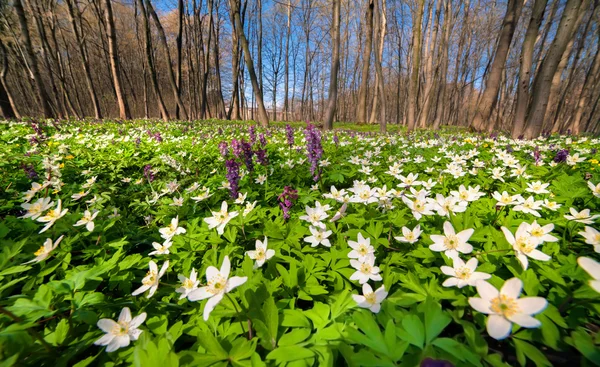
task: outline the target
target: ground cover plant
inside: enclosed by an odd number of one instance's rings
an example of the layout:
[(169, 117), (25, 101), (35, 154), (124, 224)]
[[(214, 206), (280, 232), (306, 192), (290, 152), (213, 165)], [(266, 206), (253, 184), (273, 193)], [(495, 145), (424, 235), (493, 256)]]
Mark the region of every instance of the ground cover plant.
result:
[(105, 366), (277, 366), (406, 366), (451, 364), (461, 366), (599, 364), (600, 238), (596, 223), (600, 215), (599, 139), (554, 135), (527, 141), (455, 131), (379, 134), (346, 129), (323, 133), (311, 124), (263, 129), (248, 124), (159, 122), (65, 122), (57, 124), (29, 121), (0, 124), (0, 357), (3, 365)]

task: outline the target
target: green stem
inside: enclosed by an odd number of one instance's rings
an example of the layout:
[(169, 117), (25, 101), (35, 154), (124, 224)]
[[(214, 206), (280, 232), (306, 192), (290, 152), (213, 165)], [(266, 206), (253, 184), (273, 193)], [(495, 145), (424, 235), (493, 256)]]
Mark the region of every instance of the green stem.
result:
[[(242, 320), (242, 316), (243, 316), (237, 305), (228, 293), (225, 293), (226, 297), (227, 297), (234, 307), (239, 316), (239, 320), (242, 332), (244, 331), (244, 328)], [(248, 340), (252, 339), (251, 323), (249, 317), (248, 320)]]

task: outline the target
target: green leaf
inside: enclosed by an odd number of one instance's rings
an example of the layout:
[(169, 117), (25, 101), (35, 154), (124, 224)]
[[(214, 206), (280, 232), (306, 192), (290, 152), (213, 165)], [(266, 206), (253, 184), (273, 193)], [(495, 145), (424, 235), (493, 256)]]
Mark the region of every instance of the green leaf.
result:
[(311, 330), (306, 328), (296, 328), (291, 330), (292, 331), (281, 336), (278, 343), (279, 346), (284, 346), (295, 345), (307, 339), (311, 335)]
[(309, 349), (297, 346), (283, 346), (285, 347), (280, 347), (270, 352), (266, 357), (266, 359), (275, 359), (277, 363), (281, 363), (288, 362), (310, 358), (314, 356), (314, 352)]
[(404, 330), (397, 334), (400, 338), (422, 349), (424, 345), (425, 339), (425, 332), (424, 327), (422, 322), (418, 316), (413, 314), (409, 314), (402, 319), (402, 325)]
[(521, 365), (525, 366), (525, 358), (529, 359), (534, 362), (536, 366), (552, 366), (552, 365), (541, 351), (532, 345), (524, 341), (515, 338), (513, 339), (517, 353), (517, 357)]
[(426, 343), (428, 344), (440, 334), (448, 325), (451, 321), (451, 317), (442, 311), (442, 309), (438, 302), (437, 304), (431, 297), (428, 297), (425, 303), (424, 315), (425, 323), (425, 327)]
[(308, 318), (299, 310), (285, 309), (283, 312), (283, 316), (281, 325), (284, 327), (298, 327), (311, 328), (312, 326)]
[(235, 361), (238, 362), (249, 358), (255, 353), (256, 347), (257, 339), (255, 338), (249, 341), (244, 338), (238, 338), (232, 343), (232, 347), (229, 353), (229, 357), (231, 361)]
[(0, 276), (11, 275), (9, 274), (14, 274), (30, 270), (32, 266), (18, 265), (6, 269), (1, 272), (0, 271)]
[(207, 352), (208, 354), (212, 354), (220, 360), (224, 360), (228, 358), (228, 354), (215, 337), (212, 333), (208, 332), (200, 332), (199, 334), (198, 341)]

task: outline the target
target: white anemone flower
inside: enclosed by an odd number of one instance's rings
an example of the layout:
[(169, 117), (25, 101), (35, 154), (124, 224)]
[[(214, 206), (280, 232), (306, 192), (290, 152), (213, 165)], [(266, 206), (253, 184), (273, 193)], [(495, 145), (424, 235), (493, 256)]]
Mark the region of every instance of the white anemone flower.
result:
[(311, 247), (315, 247), (320, 244), (326, 247), (331, 247), (331, 244), (328, 238), (333, 232), (332, 231), (317, 227), (309, 226), (309, 231), (311, 232), (311, 236), (305, 237), (304, 241), (311, 244)]
[(110, 319), (101, 319), (97, 322), (97, 326), (107, 334), (105, 334), (93, 344), (103, 346), (107, 346), (106, 351), (108, 352), (112, 352), (129, 345), (131, 340), (136, 341), (143, 331), (138, 329), (138, 328), (146, 319), (147, 314), (145, 312), (133, 318), (132, 319), (130, 308), (126, 307), (122, 309), (117, 322)]
[(85, 225), (87, 230), (91, 233), (94, 229), (95, 227), (94, 221), (99, 212), (100, 211), (94, 211), (92, 214), (89, 210), (85, 210), (83, 216), (79, 221), (74, 224), (74, 226), (78, 226)]
[(479, 281), (476, 286), (478, 293), (481, 298), (475, 297), (469, 298), (469, 304), (477, 311), (489, 315), (487, 321), (486, 326), (488, 334), (493, 338), (499, 340), (506, 338), (510, 335), (513, 323), (526, 328), (536, 328), (541, 326), (541, 322), (531, 316), (541, 312), (546, 308), (547, 304), (546, 298), (538, 297), (529, 297), (519, 298), (523, 284), (521, 280), (517, 278), (513, 278), (506, 281), (499, 292), (494, 286), (485, 281)]
[(135, 290), (132, 294), (132, 296), (136, 296), (149, 290), (147, 298), (151, 298), (156, 291), (158, 287), (160, 278), (162, 277), (168, 268), (170, 262), (165, 260), (159, 272), (157, 265), (154, 261), (149, 261), (149, 270), (146, 275), (142, 280), (142, 286)]
[(404, 226), (403, 225), (402, 230), (403, 236), (394, 237), (397, 241), (402, 242), (408, 243), (412, 244), (418, 241), (421, 234), (422, 234), (422, 230), (420, 229), (420, 225), (418, 225), (412, 230)]
[(537, 181), (532, 183), (527, 183), (528, 188), (525, 189), (525, 191), (537, 194), (548, 194), (551, 192), (547, 190), (547, 187), (551, 184), (547, 183), (542, 183), (541, 181)]
[(309, 222), (312, 225), (316, 227), (325, 228), (325, 224), (321, 222), (329, 216), (326, 212), (326, 207), (321, 206), (321, 205), (317, 200), (315, 208), (312, 208), (307, 206), (305, 207), (306, 215), (300, 216), (299, 219)]
[(171, 221), (170, 225), (164, 228), (159, 229), (160, 234), (161, 232), (161, 237), (167, 240), (173, 239), (172, 238), (176, 235), (186, 233), (186, 230), (178, 225), (178, 216), (175, 217), (177, 218), (172, 218)]
[(247, 281), (247, 277), (240, 277), (236, 276), (229, 278), (230, 272), (230, 261), (227, 255), (225, 256), (220, 270), (213, 266), (209, 266), (206, 271), (207, 286), (196, 289), (188, 294), (188, 299), (191, 301), (197, 301), (209, 298), (204, 308), (203, 315), (204, 320), (207, 321), (210, 314), (223, 298), (225, 294), (230, 292), (235, 288), (243, 284)]
[(360, 284), (364, 284), (370, 280), (377, 281), (383, 280), (379, 274), (380, 268), (374, 265), (375, 257), (372, 255), (366, 257), (365, 261), (351, 260), (350, 261), (351, 266), (357, 270), (353, 273), (350, 278), (351, 281), (358, 280)]
[(62, 203), (60, 199), (57, 202), (56, 208), (50, 210), (43, 216), (37, 218), (37, 221), (41, 222), (46, 224), (39, 233), (41, 234), (47, 230), (59, 219), (65, 215), (68, 211), (68, 209), (62, 209)]
[(188, 278), (181, 274), (178, 275), (178, 278), (183, 285), (175, 290), (178, 293), (182, 293), (179, 299), (183, 299), (189, 296), (190, 293), (196, 289), (198, 289), (199, 280), (197, 278), (197, 274), (196, 270), (192, 267), (191, 273), (189, 278)]
[(600, 198), (600, 183), (599, 183), (595, 185), (590, 181), (587, 182), (587, 183), (594, 196)]
[(268, 240), (266, 236), (263, 242), (256, 239), (255, 250), (251, 251), (247, 251), (246, 254), (253, 260), (255, 260), (254, 269), (261, 267), (264, 263), (275, 255), (275, 251), (272, 249), (268, 249)]
[(570, 214), (572, 215), (564, 215), (565, 218), (569, 220), (573, 220), (580, 223), (589, 224), (593, 224), (594, 222), (600, 215), (597, 214), (593, 215), (590, 214), (590, 209), (586, 209), (582, 210), (579, 212), (573, 208), (570, 208)]
[(542, 207), (543, 201), (539, 200), (536, 201), (533, 196), (531, 196), (525, 200), (520, 200), (520, 202), (512, 208), (515, 211), (522, 211), (520, 212), (531, 214), (537, 217), (542, 217), (538, 212)]
[(600, 253), (600, 232), (591, 227), (587, 226), (585, 226), (585, 230), (577, 233), (585, 238), (585, 244), (589, 244), (594, 246), (594, 251), (598, 253)]
[(42, 213), (50, 208), (54, 204), (49, 197), (39, 199), (33, 203), (24, 203), (20, 206), (27, 211), (24, 215), (18, 218), (30, 218), (35, 221)]
[(388, 293), (385, 289), (385, 286), (383, 285), (374, 291), (368, 283), (364, 283), (362, 288), (363, 292), (363, 295), (357, 295), (353, 294), (352, 297), (359, 307), (366, 308), (370, 310), (374, 313), (378, 313), (380, 310), (382, 301), (387, 297)]
[(589, 285), (595, 290), (600, 293), (600, 263), (590, 258), (586, 257), (578, 257), (578, 263), (593, 279), (589, 281)]
[(54, 249), (58, 246), (62, 239), (63, 239), (64, 235), (61, 235), (57, 240), (53, 242), (50, 238), (47, 238), (43, 245), (34, 253), (35, 257), (34, 259), (24, 263), (24, 264), (37, 263), (42, 261), (46, 259)]
[(426, 197), (421, 195), (417, 195), (413, 201), (405, 197), (402, 197), (403, 202), (408, 206), (416, 220), (420, 220), (423, 215), (432, 215), (434, 214), (432, 210), (432, 205), (426, 202)]
[(511, 195), (509, 194), (505, 191), (501, 194), (497, 191), (492, 194), (492, 197), (497, 201), (496, 205), (499, 206), (515, 205), (519, 203), (522, 198), (522, 196), (517, 194), (518, 195)]
[(362, 233), (358, 232), (357, 241), (353, 241), (349, 240), (348, 245), (353, 249), (348, 253), (348, 257), (352, 259), (356, 259), (361, 262), (365, 261), (369, 258), (374, 256), (374, 251), (375, 251), (374, 247), (370, 245), (370, 238), (364, 238)]
[(528, 258), (530, 258), (541, 261), (547, 261), (551, 259), (551, 257), (537, 249), (537, 248), (541, 243), (539, 238), (532, 235), (528, 231), (530, 227), (529, 223), (522, 222), (514, 235), (505, 227), (501, 227), (506, 239), (512, 246), (515, 252), (517, 259), (521, 264), (524, 270), (527, 270), (528, 266)]
[(554, 228), (554, 224), (551, 223), (543, 226), (539, 225), (535, 219), (529, 226), (528, 231), (532, 236), (538, 239), (540, 243), (547, 242), (557, 242), (558, 238), (555, 237), (550, 234)]
[(156, 251), (153, 251), (148, 254), (149, 256), (158, 255), (166, 255), (170, 253), (170, 250), (169, 250), (172, 245), (172, 244), (171, 240), (165, 240), (163, 244), (161, 244), (157, 242), (153, 242), (152, 245), (155, 250)]
[(450, 276), (450, 278), (446, 279), (442, 285), (445, 287), (450, 287), (457, 286), (458, 288), (462, 288), (466, 286), (475, 286), (479, 280), (485, 280), (491, 278), (491, 274), (480, 272), (475, 272), (479, 261), (474, 257), (465, 262), (457, 256), (453, 258), (453, 267), (445, 266), (441, 266), (441, 271), (446, 275)]
[(444, 235), (430, 235), (430, 239), (435, 242), (429, 246), (429, 249), (436, 252), (444, 252), (446, 256), (452, 258), (456, 256), (460, 253), (467, 254), (473, 252), (473, 246), (467, 242), (474, 232), (474, 229), (467, 229), (460, 232), (456, 233), (452, 225), (449, 221), (446, 221), (443, 226), (444, 230)]
[(223, 201), (221, 207), (221, 211), (210, 211), (214, 215), (211, 217), (204, 218), (204, 221), (208, 224), (208, 228), (211, 229), (216, 228), (219, 235), (223, 235), (224, 229), (228, 222), (239, 214), (237, 211), (228, 212), (228, 206), (226, 201)]

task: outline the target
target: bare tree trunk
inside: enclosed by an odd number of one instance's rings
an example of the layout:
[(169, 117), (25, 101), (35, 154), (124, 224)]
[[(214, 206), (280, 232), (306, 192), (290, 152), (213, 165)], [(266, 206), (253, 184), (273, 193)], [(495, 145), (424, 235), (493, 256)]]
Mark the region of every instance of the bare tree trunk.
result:
[[(582, 122), (584, 119), (584, 112), (586, 108), (594, 90), (594, 85), (596, 85), (595, 79), (600, 79), (600, 46), (596, 50), (595, 56), (591, 66), (586, 74), (582, 89), (575, 111), (572, 123), (573, 133), (578, 135), (583, 129)], [(598, 33), (598, 38), (600, 41), (600, 30)], [(595, 93), (599, 93), (597, 89)]]
[(529, 92), (534, 49), (536, 41), (538, 36), (538, 32), (548, 0), (535, 0), (532, 11), (532, 13), (523, 43), (521, 54), (521, 62), (519, 74), (519, 80), (517, 88), (517, 103), (514, 122), (512, 129), (512, 137), (515, 138), (521, 134), (525, 123), (527, 108), (529, 101)]
[(45, 117), (50, 118), (54, 116), (50, 104), (48, 95), (40, 72), (39, 67), (32, 44), (29, 32), (29, 30), (23, 7), (22, 0), (14, 0), (14, 8), (17, 14), (19, 21), (21, 33), (21, 37), (26, 49), (25, 55), (31, 73), (30, 77), (34, 80), (38, 97), (38, 102), (42, 108), (43, 113)]
[[(178, 98), (181, 99), (182, 89), (182, 51), (183, 21), (184, 5), (183, 0), (178, 0), (178, 14), (177, 32), (176, 41), (176, 61), (177, 65), (176, 74), (176, 83)], [(177, 103), (175, 113), (176, 119), (180, 120), (180, 114), (179, 105)]]
[(446, 98), (446, 91), (447, 79), (448, 63), (449, 39), (452, 27), (453, 16), (452, 7), (452, 0), (445, 0), (444, 12), (443, 37), (441, 48), (440, 65), (440, 70), (438, 78), (439, 86), (438, 100), (440, 101), (438, 108), (438, 112), (436, 115), (433, 128), (438, 129), (446, 115), (446, 109), (448, 104)]
[(219, 25), (218, 19), (219, 21), (218, 7), (217, 10), (217, 23), (213, 22), (212, 33), (213, 31), (213, 51), (215, 63), (215, 82), (216, 86), (215, 86), (217, 98), (217, 110), (218, 116), (221, 120), (226, 117), (225, 105), (222, 90), (221, 77), (220, 66), (219, 41), (219, 33), (217, 28)]
[(526, 123), (525, 137), (530, 138), (539, 136), (543, 126), (543, 122), (547, 107), (552, 80), (562, 56), (568, 44), (573, 37), (576, 30), (580, 12), (585, 12), (589, 7), (589, 0), (570, 0), (566, 5), (554, 39), (547, 54), (542, 61), (539, 72), (535, 77), (532, 89), (532, 98)]
[(137, 3), (140, 9), (140, 13), (142, 17), (142, 24), (144, 28), (144, 37), (146, 61), (153, 91), (157, 99), (158, 108), (162, 119), (165, 121), (169, 121), (169, 115), (164, 103), (163, 97), (159, 87), (156, 70), (153, 59), (153, 54), (152, 36), (147, 11), (142, 0), (137, 0)]
[(368, 85), (369, 77), (370, 57), (372, 48), (373, 30), (374, 0), (367, 0), (366, 6), (365, 19), (366, 28), (365, 29), (365, 44), (363, 50), (363, 58), (361, 82), (359, 91), (358, 102), (356, 112), (356, 118), (357, 122), (366, 122), (367, 114)]
[(258, 83), (250, 51), (249, 45), (244, 33), (243, 26), (240, 15), (240, 4), (239, 0), (229, 0), (230, 4), (230, 11), (234, 13), (235, 29), (242, 46), (245, 61), (253, 88), (257, 101), (259, 121), (263, 127), (268, 126), (269, 122), (268, 116), (264, 105), (262, 89), (260, 87)]
[(422, 110), (420, 113), (419, 127), (425, 128), (430, 116), (430, 108), (434, 99), (433, 96), (435, 71), (434, 70), (433, 61), (435, 58), (437, 46), (437, 37), (439, 29), (440, 13), (441, 0), (439, 0), (436, 5), (435, 12), (435, 18), (431, 17), (434, 21), (431, 39), (429, 43), (430, 47), (427, 56), (425, 71), (426, 79), (425, 77), (424, 98), (424, 102)]
[(413, 38), (412, 36), (413, 54), (412, 69), (411, 73), (409, 89), (408, 93), (409, 97), (408, 106), (408, 130), (411, 131), (415, 128), (417, 113), (417, 99), (419, 87), (419, 75), (421, 55), (421, 30), (423, 14), (424, 10), (425, 0), (418, 0), (417, 5), (417, 11), (413, 19)]
[[(200, 114), (201, 119), (205, 119), (206, 117), (208, 102), (208, 96), (207, 92), (209, 77), (210, 65), (210, 49), (212, 37), (213, 15), (213, 10), (214, 0), (208, 0), (208, 15), (209, 19), (208, 30), (208, 34), (206, 46), (206, 50), (204, 53), (204, 58), (203, 62), (204, 66), (204, 73), (202, 81), (202, 90), (201, 88), (202, 98)], [(204, 47), (201, 43), (200, 47)]]
[(379, 31), (377, 34), (377, 40), (379, 44), (375, 54), (375, 66), (379, 81), (379, 86), (375, 93), (379, 93), (380, 113), (380, 132), (387, 132), (386, 107), (386, 103), (385, 84), (382, 67), (382, 59), (387, 25), (386, 12), (386, 0), (382, 0), (381, 8), (379, 5), (377, 0), (374, 0), (378, 15), (377, 19)]
[(333, 9), (332, 28), (331, 28), (333, 48), (331, 66), (328, 99), (328, 105), (324, 120), (323, 128), (330, 131), (333, 127), (333, 120), (335, 115), (336, 109), (338, 89), (338, 75), (340, 63), (340, 57), (339, 53), (340, 49), (340, 25), (341, 19), (340, 4), (341, 0), (333, 0)]
[(521, 12), (523, 4), (523, 0), (509, 0), (500, 33), (494, 57), (485, 86), (485, 90), (477, 107), (475, 115), (472, 122), (472, 126), (477, 130), (481, 131), (486, 123), (490, 123), (489, 119), (496, 104), (502, 76), (511, 43)]
[(289, 52), (290, 48), (291, 28), (291, 0), (288, 0), (287, 7), (287, 29), (286, 33), (285, 56), (285, 83), (284, 88), (285, 92), (284, 103), (284, 118), (281, 120), (288, 121), (289, 107), (288, 93), (289, 85)]
[(185, 106), (182, 101), (180, 97), (179, 89), (177, 85), (176, 79), (171, 64), (171, 56), (166, 37), (164, 29), (156, 13), (152, 4), (151, 0), (146, 0), (146, 5), (148, 13), (150, 14), (158, 30), (159, 38), (166, 52), (167, 62), (167, 72), (171, 86), (174, 98), (181, 111), (182, 116), (184, 120), (188, 120), (188, 115)]
[(12, 97), (6, 85), (6, 74), (8, 70), (7, 51), (1, 39), (0, 40), (0, 60), (1, 64), (0, 71), (0, 111), (6, 119), (20, 118), (20, 116), (14, 105)]

